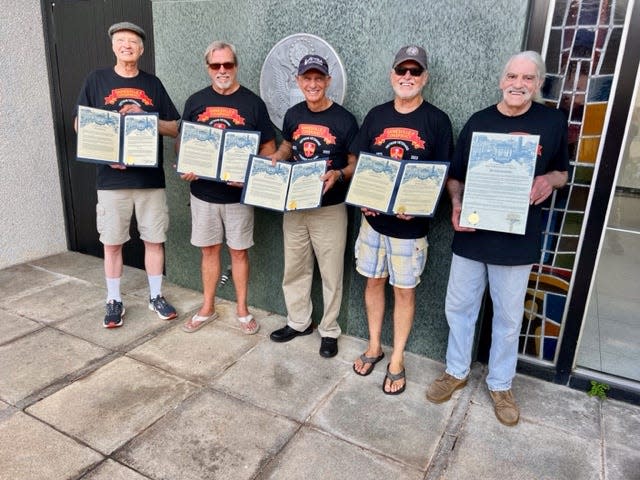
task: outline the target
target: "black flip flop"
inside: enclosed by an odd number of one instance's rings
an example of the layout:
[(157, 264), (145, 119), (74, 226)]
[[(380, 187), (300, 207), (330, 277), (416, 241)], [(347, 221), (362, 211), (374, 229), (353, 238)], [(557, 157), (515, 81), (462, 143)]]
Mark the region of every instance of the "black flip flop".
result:
[(357, 371), (354, 363), (353, 369), (356, 374), (360, 376), (366, 376), (370, 374), (374, 369), (375, 365), (384, 358), (384, 351), (379, 356), (375, 357), (370, 357), (365, 355), (364, 353), (359, 357), (364, 365), (371, 364), (371, 366), (365, 373), (361, 373)]
[[(387, 369), (384, 380), (382, 386), (383, 393), (390, 395), (398, 395), (404, 392), (406, 387), (405, 368), (400, 372), (396, 374), (389, 373), (389, 365), (387, 365)], [(392, 383), (399, 380), (405, 379), (403, 386), (399, 390), (395, 391), (389, 391), (385, 390), (385, 386), (388, 378)]]

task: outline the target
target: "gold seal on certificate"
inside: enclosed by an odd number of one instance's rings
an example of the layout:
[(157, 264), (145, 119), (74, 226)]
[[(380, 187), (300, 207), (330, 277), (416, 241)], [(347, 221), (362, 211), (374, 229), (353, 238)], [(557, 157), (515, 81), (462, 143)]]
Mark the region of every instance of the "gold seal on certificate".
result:
[(480, 219), (479, 214), (478, 216), (477, 212), (474, 212), (470, 214), (469, 213), (468, 220), (471, 225), (477, 225)]

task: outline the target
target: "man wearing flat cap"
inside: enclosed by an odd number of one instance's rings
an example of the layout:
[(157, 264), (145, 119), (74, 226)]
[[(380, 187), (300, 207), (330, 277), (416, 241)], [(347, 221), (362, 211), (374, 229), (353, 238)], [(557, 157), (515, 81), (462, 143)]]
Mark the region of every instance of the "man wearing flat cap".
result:
[(276, 342), (287, 342), (298, 336), (312, 334), (312, 311), (311, 292), (314, 268), (314, 256), (317, 261), (322, 279), (323, 303), (323, 316), (317, 328), (321, 337), (320, 355), (327, 358), (335, 356), (338, 352), (337, 340), (341, 332), (337, 319), (342, 299), (344, 260), (347, 226), (347, 211), (344, 203), (348, 182), (354, 171), (355, 157), (349, 161), (348, 146), (357, 133), (357, 123), (354, 116), (340, 105), (332, 101), (326, 94), (331, 81), (327, 60), (319, 55), (311, 54), (300, 59), (297, 76), (297, 83), (306, 100), (290, 108), (285, 114), (282, 132), (283, 140), (277, 151), (272, 157), (273, 162), (281, 160), (305, 161), (321, 159), (327, 160), (327, 170), (320, 178), (324, 183), (321, 207), (316, 209), (285, 212), (283, 219), (284, 257), (284, 273), (282, 286), (288, 313), (286, 326), (271, 333), (270, 339)]
[[(130, 239), (129, 232), (132, 213), (135, 212), (138, 228), (145, 247), (145, 268), (147, 273), (150, 292), (148, 307), (164, 320), (170, 320), (178, 316), (175, 310), (166, 300), (161, 291), (164, 265), (164, 244), (169, 223), (163, 166), (162, 137), (158, 152), (158, 168), (127, 167), (118, 164), (97, 166), (97, 185), (98, 203), (96, 209), (98, 231), (104, 247), (104, 265), (107, 288), (106, 313), (103, 324), (106, 329), (122, 326), (125, 312), (120, 290), (120, 282), (123, 270), (122, 245)], [(138, 62), (144, 51), (145, 31), (131, 22), (121, 22), (113, 25), (108, 30), (116, 60), (115, 67), (98, 69), (89, 74), (78, 97), (77, 104), (117, 112), (123, 115), (132, 113), (153, 112), (159, 114), (159, 134), (176, 137), (179, 114), (160, 80), (155, 76), (139, 69)]]
[[(385, 309), (385, 285), (388, 279), (394, 293), (393, 326), (393, 351), (382, 387), (384, 394), (397, 395), (405, 390), (404, 350), (412, 326), (415, 309), (415, 290), (426, 263), (428, 220), (400, 214), (393, 216), (363, 208), (363, 216), (355, 250), (357, 272), (368, 278), (365, 289), (365, 303), (370, 337), (367, 350), (352, 364), (355, 373), (362, 376), (370, 375), (375, 365), (384, 357), (380, 342)], [(395, 95), (394, 100), (373, 108), (366, 116), (357, 137), (349, 146), (353, 157), (361, 151), (399, 159), (448, 161), (452, 152), (452, 128), (448, 115), (423, 99), (422, 90), (428, 81), (427, 54), (421, 46), (407, 45), (397, 52), (390, 73), (390, 79)]]

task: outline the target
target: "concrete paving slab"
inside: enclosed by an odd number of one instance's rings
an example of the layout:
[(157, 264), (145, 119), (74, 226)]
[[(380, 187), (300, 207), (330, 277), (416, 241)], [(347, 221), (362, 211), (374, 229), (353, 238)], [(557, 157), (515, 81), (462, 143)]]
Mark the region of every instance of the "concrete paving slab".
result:
[(198, 383), (209, 383), (217, 376), (260, 341), (265, 341), (261, 337), (245, 335), (238, 330), (232, 329), (215, 321), (206, 325), (196, 332), (190, 333), (183, 332), (180, 328), (174, 328), (162, 334), (131, 351), (128, 355), (145, 363), (154, 365), (171, 373)]
[(17, 412), (10, 417), (0, 421), (0, 480), (59, 480), (74, 479), (84, 471), (104, 458), (96, 452), (80, 444), (58, 432), (52, 428), (20, 412)]
[(105, 302), (105, 291), (87, 282), (68, 277), (66, 280), (59, 282), (6, 303), (5, 308), (23, 316), (46, 323), (51, 323), (67, 319), (87, 310), (95, 308)]
[(638, 451), (638, 444), (629, 443), (630, 448), (618, 446), (605, 446), (605, 471), (604, 480), (640, 480), (640, 451)]
[(0, 310), (0, 345), (9, 342), (14, 339), (44, 327), (42, 325), (34, 321), (6, 311)]
[(101, 282), (104, 283), (104, 274), (103, 259), (89, 255), (76, 252), (66, 252), (45, 257), (29, 262), (30, 265), (35, 266), (50, 272), (63, 275), (71, 276), (88, 281), (91, 281), (94, 277), (94, 271), (99, 270), (101, 277)]
[(63, 276), (54, 274), (31, 266), (26, 264), (21, 264), (0, 270), (0, 305), (3, 305), (15, 297), (33, 292), (43, 288), (52, 283), (63, 279)]
[(114, 455), (117, 460), (154, 479), (178, 479), (183, 480), (226, 479), (241, 480), (254, 478), (265, 463), (279, 452), (298, 427), (294, 422), (274, 414), (270, 413), (218, 392), (204, 391), (191, 398), (139, 436)]
[[(105, 277), (103, 259), (75, 252), (68, 252), (61, 254), (48, 257), (31, 262), (30, 265), (36, 266), (45, 270), (62, 275), (69, 276), (88, 282), (103, 289), (105, 297), (106, 295)], [(123, 268), (123, 274), (121, 278), (121, 290), (122, 294), (130, 294), (134, 291), (144, 289), (148, 290), (148, 282), (146, 273), (144, 270), (125, 265)]]
[[(250, 307), (249, 311), (260, 325), (260, 329), (256, 334), (262, 337), (268, 337), (272, 331), (282, 327), (286, 324), (286, 318), (266, 311), (261, 309)], [(237, 320), (237, 303), (222, 299), (216, 299), (216, 311), (220, 314), (220, 322), (240, 331), (240, 326)]]
[(93, 362), (107, 355), (108, 351), (77, 338), (50, 328), (45, 328), (0, 347), (0, 365), (2, 365), (2, 375), (0, 375), (0, 398), (14, 405), (19, 401), (37, 392), (51, 384), (89, 365)]
[[(522, 418), (557, 428), (588, 439), (600, 437), (600, 421), (599, 400), (595, 398), (590, 398), (583, 392), (570, 389), (564, 386), (544, 381), (524, 375), (517, 375), (512, 384), (513, 393), (520, 408)], [(488, 392), (487, 386), (483, 378), (473, 397), (474, 402), (493, 408), (493, 404)]]
[(124, 323), (121, 327), (113, 329), (105, 329), (102, 324), (105, 313), (104, 302), (92, 308), (84, 311), (56, 324), (56, 328), (80, 337), (111, 350), (120, 351), (128, 350), (129, 346), (134, 345), (138, 342), (144, 340), (146, 336), (153, 334), (166, 328), (170, 328), (172, 324), (180, 322), (180, 318), (169, 321), (161, 320), (154, 312), (149, 310), (147, 301), (139, 297), (123, 295), (122, 299), (125, 307)]
[[(171, 283), (164, 280), (162, 287), (162, 293), (170, 304), (172, 304), (180, 316), (186, 318), (187, 313), (191, 312), (195, 309), (200, 307), (202, 303), (202, 293), (197, 291), (184, 288)], [(148, 302), (149, 298), (149, 293), (148, 282), (145, 275), (144, 282), (140, 282), (133, 288), (127, 291), (128, 294), (139, 297)]]
[(109, 454), (145, 429), (193, 393), (198, 387), (181, 379), (123, 356), (28, 408), (27, 412), (45, 421), (59, 430), (81, 440), (101, 452)]
[(450, 458), (449, 465), (444, 475), (447, 480), (490, 479), (547, 480), (600, 480), (600, 442), (599, 437), (591, 439), (569, 434), (566, 431), (540, 424), (522, 421), (515, 427), (507, 427), (499, 423), (494, 415), (492, 407), (471, 404), (462, 430)]
[(288, 343), (277, 344), (270, 341), (263, 341), (240, 359), (221, 376), (212, 383), (214, 387), (256, 405), (279, 413), (302, 422), (310, 415), (313, 410), (334, 387), (347, 372), (347, 365), (336, 359), (325, 359), (318, 355), (319, 338), (316, 334), (296, 338)]
[(313, 425), (348, 441), (424, 471), (427, 467), (436, 449), (454, 405), (453, 401), (440, 405), (433, 405), (425, 400), (423, 387), (408, 380), (406, 391), (398, 396), (385, 395), (382, 391), (384, 374), (381, 369), (365, 377), (358, 376), (350, 372), (338, 386), (327, 401), (320, 406), (309, 421)]
[(424, 478), (424, 473), (393, 461), (362, 448), (309, 428), (302, 428), (277, 458), (269, 464), (258, 478), (260, 480), (295, 480), (299, 479), (312, 480), (323, 480), (328, 479), (337, 480), (370, 479), (416, 480)]
[(87, 474), (81, 477), (81, 480), (149, 480), (149, 477), (144, 476), (119, 463), (107, 458), (103, 463)]
[[(640, 407), (613, 400), (608, 399), (602, 402), (603, 428), (603, 437), (606, 445), (613, 445), (625, 447), (634, 446), (637, 450), (640, 446)], [(638, 476), (640, 480), (640, 473), (638, 473)], [(640, 469), (636, 471), (640, 472)]]

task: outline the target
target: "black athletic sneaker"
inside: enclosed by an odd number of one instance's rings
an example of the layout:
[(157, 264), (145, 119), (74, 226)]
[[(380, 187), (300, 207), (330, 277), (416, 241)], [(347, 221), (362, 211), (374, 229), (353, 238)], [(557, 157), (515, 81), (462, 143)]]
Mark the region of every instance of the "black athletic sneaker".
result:
[(103, 326), (106, 328), (115, 328), (119, 327), (123, 325), (123, 320), (125, 312), (125, 309), (122, 302), (114, 300), (110, 300), (106, 305), (106, 314), (104, 318)]

